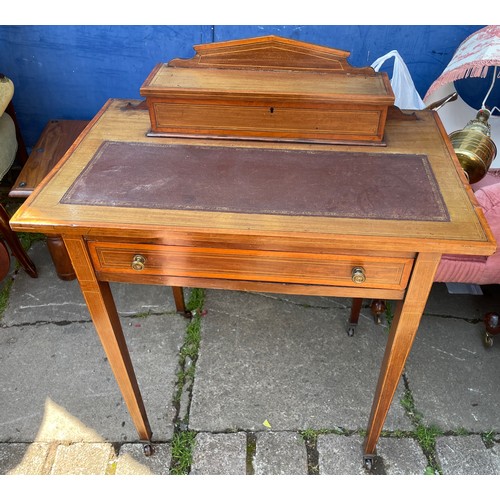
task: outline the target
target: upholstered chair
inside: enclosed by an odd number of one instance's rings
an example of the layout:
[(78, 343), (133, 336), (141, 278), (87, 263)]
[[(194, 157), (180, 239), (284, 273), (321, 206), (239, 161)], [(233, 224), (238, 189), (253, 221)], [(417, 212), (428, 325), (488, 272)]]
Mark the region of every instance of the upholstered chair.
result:
[[(12, 81), (1, 73), (0, 75), (0, 180), (3, 179), (13, 164), (18, 155), (19, 137), (20, 133), (15, 120), (15, 114), (12, 102), (14, 91), (14, 86)], [(35, 266), (24, 250), (16, 233), (11, 230), (9, 223), (9, 216), (1, 202), (0, 205), (0, 233), (3, 239), (0, 242), (0, 279), (4, 278), (8, 272), (10, 267), (10, 254), (14, 255), (25, 270), (30, 276), (36, 278), (37, 274)], [(26, 160), (25, 155), (21, 159)]]

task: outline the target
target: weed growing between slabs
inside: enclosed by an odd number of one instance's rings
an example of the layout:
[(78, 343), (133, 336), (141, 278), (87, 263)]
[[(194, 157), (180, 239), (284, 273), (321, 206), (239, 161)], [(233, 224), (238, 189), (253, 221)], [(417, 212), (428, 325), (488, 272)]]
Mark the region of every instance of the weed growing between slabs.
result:
[(189, 474), (192, 462), (192, 458), (195, 442), (196, 433), (193, 431), (179, 431), (174, 434), (172, 442), (172, 459), (170, 471), (170, 474), (175, 475), (184, 475)]
[(186, 308), (192, 313), (192, 317), (187, 327), (184, 343), (180, 350), (176, 389), (174, 400), (177, 410), (174, 436), (172, 442), (172, 459), (170, 471), (171, 475), (184, 475), (189, 474), (192, 461), (192, 456), (195, 443), (196, 432), (188, 430), (188, 423), (189, 407), (185, 412), (185, 416), (179, 416), (183, 394), (186, 390), (189, 396), (188, 406), (189, 405), (194, 381), (196, 363), (198, 358), (201, 335), (201, 320), (203, 313), (203, 306), (205, 295), (205, 291), (201, 289), (192, 289)]

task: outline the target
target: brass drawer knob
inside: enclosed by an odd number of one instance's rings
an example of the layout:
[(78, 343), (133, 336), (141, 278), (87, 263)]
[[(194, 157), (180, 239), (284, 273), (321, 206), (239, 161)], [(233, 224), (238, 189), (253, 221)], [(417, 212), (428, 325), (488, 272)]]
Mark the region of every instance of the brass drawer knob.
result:
[(357, 284), (360, 284), (366, 281), (366, 277), (364, 268), (359, 266), (357, 266), (352, 269), (352, 281)]
[(138, 255), (134, 255), (132, 263), (132, 268), (137, 271), (142, 271), (145, 267), (146, 258), (139, 254)]

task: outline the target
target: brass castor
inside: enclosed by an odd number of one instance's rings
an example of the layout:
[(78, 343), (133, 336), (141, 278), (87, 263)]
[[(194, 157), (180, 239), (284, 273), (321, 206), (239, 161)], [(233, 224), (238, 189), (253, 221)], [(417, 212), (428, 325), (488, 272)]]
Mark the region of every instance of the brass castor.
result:
[(484, 315), (484, 321), (486, 330), (483, 337), (483, 342), (486, 348), (492, 347), (493, 343), (493, 337), (499, 333), (500, 333), (500, 315), (496, 313), (490, 312)]
[(483, 342), (485, 346), (485, 347), (489, 348), (493, 346), (493, 337), (486, 332), (485, 332), (483, 336)]
[(377, 299), (378, 300), (372, 300), (371, 305), (371, 311), (374, 318), (376, 324), (379, 325), (382, 323), (381, 317), (386, 311), (386, 304), (385, 300), (381, 300)]
[(347, 334), (349, 337), (353, 337), (356, 329), (357, 324), (349, 324), (347, 328)]
[(364, 467), (368, 472), (371, 472), (374, 466), (374, 459), (375, 457), (371, 455), (368, 455), (363, 457), (363, 461)]

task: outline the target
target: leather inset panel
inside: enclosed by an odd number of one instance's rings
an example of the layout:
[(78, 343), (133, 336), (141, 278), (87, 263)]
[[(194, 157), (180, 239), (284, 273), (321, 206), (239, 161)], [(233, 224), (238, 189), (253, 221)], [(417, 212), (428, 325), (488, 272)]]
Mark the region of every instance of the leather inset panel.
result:
[(433, 221), (449, 221), (449, 215), (426, 155), (369, 153), (186, 145), (182, 144), (158, 144), (105, 141), (62, 199), (60, 203), (69, 204), (165, 209), (266, 214), (324, 216), (330, 217)]

